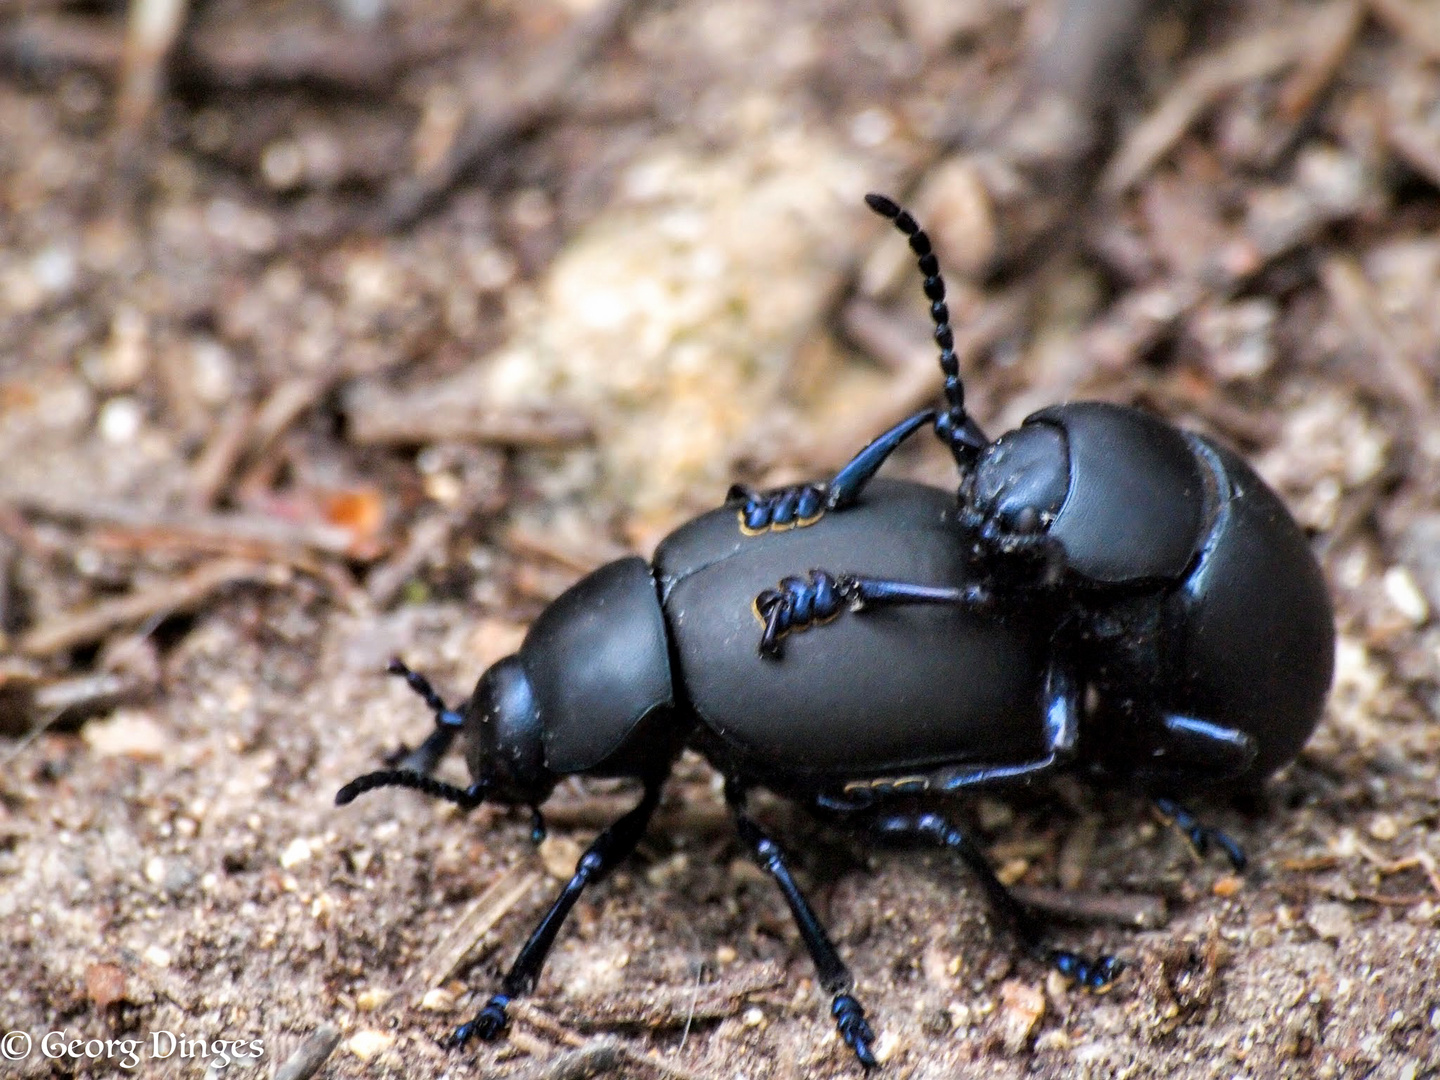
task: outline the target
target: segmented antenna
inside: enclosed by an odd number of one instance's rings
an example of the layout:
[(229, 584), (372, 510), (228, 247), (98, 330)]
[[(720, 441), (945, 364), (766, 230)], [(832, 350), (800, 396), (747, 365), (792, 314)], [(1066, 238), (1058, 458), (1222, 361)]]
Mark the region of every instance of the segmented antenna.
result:
[(881, 194), (871, 193), (865, 196), (866, 204), (875, 212), (891, 221), (907, 238), (924, 279), (922, 288), (930, 303), (930, 313), (935, 325), (934, 338), (940, 350), (939, 360), (944, 378), (944, 391), (948, 408), (936, 418), (936, 434), (948, 445), (962, 465), (968, 465), (988, 441), (966, 411), (963, 381), (960, 376), (948, 306), (945, 301), (946, 289), (930, 239), (912, 215), (893, 200)]
[(362, 794), (381, 787), (397, 786), (415, 789), (433, 797), (452, 802), (466, 809), (472, 809), (483, 802), (485, 793), (483, 785), (475, 785), (468, 789), (440, 781), (417, 772), (406, 770), (380, 770), (357, 777), (342, 787), (335, 797), (336, 805), (346, 805)]

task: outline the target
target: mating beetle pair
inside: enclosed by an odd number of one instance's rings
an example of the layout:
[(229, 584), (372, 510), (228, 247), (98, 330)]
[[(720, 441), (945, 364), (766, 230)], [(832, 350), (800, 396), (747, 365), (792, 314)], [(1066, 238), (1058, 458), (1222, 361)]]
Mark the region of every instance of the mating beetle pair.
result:
[[(721, 772), (741, 841), (782, 890), (828, 995), (839, 1033), (866, 1067), (875, 1065), (872, 1031), (832, 942), (791, 875), (779, 845), (745, 812), (746, 790), (760, 785), (888, 841), (939, 845), (961, 856), (1029, 952), (1090, 988), (1104, 987), (1120, 964), (1046, 946), (1042, 922), (1007, 891), (970, 837), (921, 796), (1069, 771), (1153, 798), (1201, 850), (1217, 842), (1239, 869), (1245, 855), (1231, 839), (1200, 824), (1175, 801), (1205, 788), (1253, 789), (1296, 755), (1318, 722), (1332, 676), (1334, 625), (1323, 577), (1302, 533), (1274, 493), (1230, 450), (1129, 407), (1085, 402), (1046, 408), (991, 442), (967, 413), (938, 262), (916, 221), (890, 199), (872, 194), (866, 202), (907, 236), (925, 280), (944, 377), (945, 408), (919, 412), (877, 438), (831, 480), (761, 493), (735, 487), (725, 505), (685, 525), (661, 542), (651, 563), (628, 557), (589, 574), (542, 612), (517, 653), (491, 666), (461, 709), (448, 709), (423, 677), (392, 663), (435, 712), (436, 730), (396, 768), (362, 775), (338, 792), (337, 804), (380, 786), (408, 786), (468, 808), (490, 801), (537, 809), (564, 775), (630, 777), (644, 787), (639, 803), (597, 837), (485, 1006), (453, 1039), (494, 1038), (506, 1027), (508, 1002), (532, 989), (563, 921), (586, 886), (603, 878), (637, 847), (679, 751), (691, 745)], [(960, 470), (958, 497), (926, 485), (872, 479), (892, 450), (927, 424), (950, 449)], [(430, 776), (457, 734), (465, 734), (471, 786), (458, 788)]]

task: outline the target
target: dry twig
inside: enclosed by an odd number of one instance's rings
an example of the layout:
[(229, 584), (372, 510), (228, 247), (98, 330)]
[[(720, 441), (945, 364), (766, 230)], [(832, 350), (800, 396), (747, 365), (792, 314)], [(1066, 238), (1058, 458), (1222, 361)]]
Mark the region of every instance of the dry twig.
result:
[(540, 874), (532, 870), (512, 868), (484, 891), (422, 962), (416, 966), (410, 980), (412, 987), (430, 988), (444, 983), (463, 963), (478, 941), (504, 917), (530, 890), (538, 882)]
[(1185, 76), (1179, 80), (1146, 119), (1134, 129), (1101, 174), (1100, 190), (1109, 196), (1121, 195), (1148, 173), (1166, 155), (1193, 124), (1224, 95), (1244, 83), (1270, 76), (1286, 68), (1315, 47), (1315, 29), (1309, 21), (1299, 25), (1242, 36), (1219, 54), (1204, 58)]
[(378, 228), (389, 231), (410, 223), (425, 213), (477, 164), (516, 137), (552, 119), (569, 95), (578, 72), (610, 41), (633, 14), (641, 0), (607, 0), (563, 31), (558, 39), (525, 65), (524, 72), (512, 94), (489, 111), (472, 113), (441, 160), (424, 173), (398, 181), (388, 191), (376, 215)]
[(1427, 60), (1440, 61), (1440, 14), (1433, 3), (1417, 3), (1412, 0), (1369, 0), (1369, 6), (1376, 16), (1423, 55)]
[(589, 420), (577, 413), (557, 408), (536, 409), (531, 411), (497, 410), (485, 403), (470, 372), (457, 378), (444, 380), (406, 391), (395, 391), (372, 382), (360, 382), (350, 387), (344, 396), (348, 439), (359, 445), (420, 445), (449, 441), (537, 448), (559, 448), (587, 442), (594, 436)]
[(1153, 929), (1163, 927), (1168, 922), (1168, 911), (1163, 897), (1141, 894), (1111, 893), (1096, 893), (1036, 887), (1014, 886), (1011, 891), (1024, 903), (1046, 914), (1077, 922), (1112, 924), (1138, 929)]
[(155, 616), (168, 616), (177, 612), (192, 610), (223, 587), (244, 582), (280, 583), (274, 569), (251, 562), (226, 559), (202, 565), (183, 578), (138, 589), (124, 596), (98, 603), (79, 611), (61, 614), (20, 635), (17, 645), (21, 653), (33, 656), (50, 656), (78, 646), (99, 640), (115, 629)]
[(274, 1080), (309, 1080), (324, 1064), (340, 1041), (341, 1033), (337, 1027), (327, 1023), (318, 1028), (305, 1038), (300, 1047), (280, 1065), (274, 1074)]

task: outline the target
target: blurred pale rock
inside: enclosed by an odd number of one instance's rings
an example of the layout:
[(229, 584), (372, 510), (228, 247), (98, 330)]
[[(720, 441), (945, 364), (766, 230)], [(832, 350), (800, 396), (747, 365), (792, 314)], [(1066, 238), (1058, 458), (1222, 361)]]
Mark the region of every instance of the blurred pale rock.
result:
[(692, 492), (724, 492), (736, 443), (776, 399), (791, 355), (816, 328), (852, 255), (851, 247), (865, 174), (841, 148), (798, 133), (778, 136), (755, 159), (700, 159), (677, 150), (655, 154), (630, 169), (618, 204), (567, 245), (540, 286), (531, 311), (516, 311), (512, 337), (487, 369), (487, 398), (501, 408), (548, 403), (577, 406), (595, 418), (604, 492), (645, 516), (667, 517)]

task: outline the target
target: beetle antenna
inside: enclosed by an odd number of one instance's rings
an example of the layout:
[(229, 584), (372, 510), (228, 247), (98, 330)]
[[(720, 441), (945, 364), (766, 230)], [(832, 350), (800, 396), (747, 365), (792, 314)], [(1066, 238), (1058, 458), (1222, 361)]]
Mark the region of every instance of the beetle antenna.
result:
[(437, 728), (460, 728), (463, 724), (463, 718), (459, 712), (448, 707), (425, 676), (411, 669), (398, 658), (392, 658), (387, 665), (387, 672), (404, 678), (409, 687), (422, 698), (435, 715)]
[(484, 801), (487, 785), (475, 784), (468, 788), (462, 788), (410, 770), (377, 770), (355, 778), (341, 788), (335, 798), (336, 805), (346, 805), (362, 794), (382, 787), (397, 786), (415, 789), (436, 798), (455, 803), (465, 809), (473, 809)]
[(989, 441), (966, 411), (963, 381), (960, 376), (944, 283), (930, 238), (910, 213), (889, 197), (875, 193), (865, 195), (865, 201), (872, 211), (889, 220), (906, 236), (924, 279), (923, 290), (930, 303), (930, 313), (935, 325), (934, 338), (940, 350), (939, 360), (944, 378), (944, 391), (948, 408), (936, 417), (936, 434), (948, 445), (962, 468), (968, 468)]

